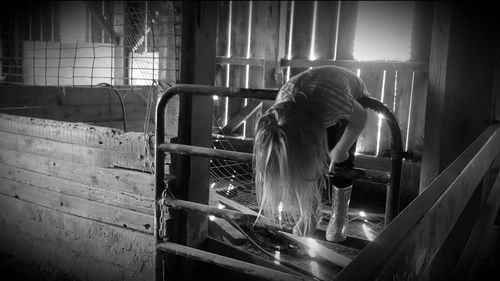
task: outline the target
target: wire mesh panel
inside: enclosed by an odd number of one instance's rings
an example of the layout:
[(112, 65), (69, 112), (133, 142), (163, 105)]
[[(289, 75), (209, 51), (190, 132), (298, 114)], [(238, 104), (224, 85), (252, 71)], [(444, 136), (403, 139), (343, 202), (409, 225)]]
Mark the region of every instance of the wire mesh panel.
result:
[(11, 9), (2, 9), (0, 30), (1, 72), (0, 84), (17, 85), (60, 86), (94, 86), (100, 83), (124, 86), (151, 85), (159, 80), (172, 84), (178, 82), (179, 78), (181, 3), (172, 1), (43, 1), (41, 2), (27, 2), (27, 7), (14, 4)]

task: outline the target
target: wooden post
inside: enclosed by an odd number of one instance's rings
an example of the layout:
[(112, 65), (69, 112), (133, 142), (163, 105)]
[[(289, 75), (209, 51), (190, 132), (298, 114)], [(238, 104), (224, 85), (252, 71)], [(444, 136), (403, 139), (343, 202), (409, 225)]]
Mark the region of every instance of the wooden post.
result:
[(450, 29), (451, 11), (451, 3), (436, 3), (434, 10), (434, 18), (432, 30), (432, 40), (429, 65), (429, 75), (428, 94), (426, 110), (426, 116), (432, 114), (433, 119), (427, 118), (425, 128), (424, 155), (422, 161), (420, 188), (421, 193), (427, 186), (439, 173), (439, 146), (441, 131), (441, 126), (437, 125), (443, 117), (444, 98), (446, 86), (446, 76), (448, 60)]
[(424, 151), (422, 166), (420, 192), (445, 168), (487, 127), (490, 120), (491, 103), (493, 99), (494, 62), (491, 57), (495, 55), (495, 38), (491, 35), (499, 32), (498, 24), (493, 21), (494, 16), (488, 14), (484, 15), (481, 9), (473, 6), (469, 7), (457, 3), (437, 2), (434, 7), (434, 18), (429, 70), (429, 81), (426, 112), (426, 117), (425, 128)]
[[(183, 2), (183, 8), (181, 79), (181, 84), (192, 84), (213, 85), (215, 78), (215, 46), (217, 15), (216, 3), (211, 1), (199, 1), (195, 2)], [(210, 96), (186, 96), (180, 95), (178, 137), (171, 142), (182, 144), (189, 144), (204, 147), (211, 147), (212, 115), (213, 102)], [(205, 158), (182, 156), (174, 156), (172, 160), (172, 166), (176, 180), (174, 194), (177, 198), (199, 203), (208, 204), (209, 198), (209, 160)], [(199, 248), (207, 234), (207, 216), (197, 214), (190, 214), (186, 216), (179, 215), (179, 220), (173, 222), (172, 232), (172, 241), (192, 247)], [(195, 274), (192, 269), (193, 264), (186, 263), (180, 266), (174, 259), (169, 259), (166, 264), (167, 270), (174, 275), (173, 280), (177, 277), (188, 279), (185, 274)]]

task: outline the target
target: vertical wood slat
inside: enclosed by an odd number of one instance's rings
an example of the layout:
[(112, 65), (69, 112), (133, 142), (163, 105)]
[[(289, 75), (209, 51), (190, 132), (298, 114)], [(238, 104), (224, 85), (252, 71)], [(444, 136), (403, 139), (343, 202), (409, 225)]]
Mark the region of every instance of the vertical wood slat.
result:
[[(274, 68), (274, 62), (276, 49), (277, 29), (278, 25), (277, 21), (279, 10), (279, 3), (274, 1), (253, 1), (251, 25), (250, 57), (255, 58), (265, 58), (265, 63), (264, 67), (249, 66), (249, 88), (265, 88), (266, 83), (266, 79), (271, 79)], [(256, 113), (246, 120), (245, 133), (244, 131), (246, 137), (253, 137), (254, 133), (254, 129), (256, 122), (260, 116), (260, 113)]]
[[(217, 1), (217, 25), (216, 48), (216, 55), (220, 57), (227, 57), (229, 34), (228, 35), (229, 28), (229, 15), (230, 5), (228, 1)], [(224, 125), (226, 110), (225, 111), (226, 106), (227, 98), (221, 98), (214, 102), (214, 111), (213, 128), (222, 128)], [(227, 68), (231, 66), (218, 64), (217, 63), (216, 68), (214, 86), (220, 86), (225, 87), (227, 84)]]
[(335, 45), (336, 36), (337, 12), (338, 6), (340, 5), (339, 1), (318, 1), (317, 16), (316, 32), (315, 49), (315, 54), (317, 59), (334, 59)]
[(355, 30), (357, 15), (357, 1), (340, 1), (340, 14), (338, 32), (338, 43), (336, 52), (337, 54), (336, 60), (353, 60), (353, 46)]
[[(311, 35), (313, 20), (313, 15), (314, 1), (294, 1), (294, 7), (292, 40), (291, 49), (291, 59), (307, 59), (309, 58), (311, 43)], [(291, 77), (307, 69), (308, 68), (291, 68), (290, 71), (291, 71), (290, 76)]]
[(408, 143), (408, 148), (412, 150), (416, 154), (421, 156), (423, 152), (424, 138), (424, 130), (426, 115), (427, 94), (428, 84), (428, 73), (415, 72), (414, 76), (412, 101), (411, 104), (411, 110)]
[[(234, 57), (246, 57), (247, 53), (249, 16), (250, 1), (233, 1), (232, 4), (231, 31), (230, 55)], [(230, 69), (230, 74), (229, 87), (244, 88), (246, 80), (246, 66), (242, 65), (232, 65)], [(229, 98), (228, 113), (228, 119), (231, 119), (244, 105), (243, 98)], [(239, 135), (243, 135), (243, 128), (241, 127), (234, 132)]]
[(411, 119), (409, 119), (409, 113), (412, 90), (412, 85), (413, 71), (398, 71), (397, 76), (397, 81), (396, 96), (395, 107), (394, 112), (399, 122), (400, 126), (403, 145), (403, 149), (406, 150), (406, 144), (408, 128), (408, 123), (412, 123)]
[[(385, 74), (384, 94), (383, 103), (387, 105), (390, 110), (394, 112), (395, 76), (397, 72), (388, 70)], [(392, 138), (389, 127), (384, 119), (381, 119), (380, 122), (381, 123), (379, 135), (380, 135), (379, 149), (379, 153), (383, 153), (390, 150), (391, 148), (390, 146)]]
[[(357, 152), (375, 156), (376, 152), (378, 124), (378, 116), (373, 110), (368, 110), (368, 118), (367, 123), (358, 140), (357, 145)], [(360, 78), (364, 81), (368, 91), (373, 98), (380, 100), (381, 96), (382, 85), (383, 75), (383, 71), (371, 72), (361, 70)]]

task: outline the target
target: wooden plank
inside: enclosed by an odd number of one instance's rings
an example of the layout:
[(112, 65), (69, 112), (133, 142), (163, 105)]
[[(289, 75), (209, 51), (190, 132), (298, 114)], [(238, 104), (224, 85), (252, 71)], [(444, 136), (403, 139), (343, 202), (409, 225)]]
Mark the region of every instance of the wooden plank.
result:
[(403, 150), (406, 150), (407, 134), (409, 130), (408, 126), (411, 126), (413, 121), (409, 118), (409, 113), (410, 115), (412, 110), (410, 102), (412, 98), (412, 92), (413, 72), (407, 71), (397, 71), (397, 84), (396, 91), (395, 104), (395, 108), (394, 112), (396, 117), (399, 122), (400, 126), (403, 145)]
[(61, 193), (45, 190), (34, 185), (26, 184), (0, 178), (0, 193), (15, 198), (33, 203), (62, 212), (106, 223), (124, 227), (143, 232), (153, 234), (153, 217), (149, 215), (96, 202), (76, 197), (65, 195)]
[[(230, 66), (229, 85), (230, 87), (239, 88), (245, 88), (246, 72), (246, 66), (232, 65)], [(227, 99), (228, 102), (227, 109), (228, 123), (244, 106), (244, 98), (235, 97), (231, 97)], [(242, 128), (241, 128), (234, 133), (241, 135), (243, 134)]]
[(217, 16), (216, 51), (216, 57), (227, 57), (228, 50), (229, 30), (229, 24), (230, 2), (226, 1), (217, 1)]
[(231, 57), (216, 57), (216, 64), (228, 64), (232, 65), (245, 66), (247, 65), (252, 66), (263, 67), (265, 63), (265, 60), (261, 58), (255, 58), (249, 57), (251, 58), (243, 57), (239, 57), (233, 56)]
[[(214, 110), (213, 119), (213, 125), (214, 131), (220, 130), (225, 125), (226, 121), (226, 105), (229, 99), (230, 98), (224, 97), (218, 97), (213, 101)], [(226, 87), (228, 79), (227, 72), (228, 67), (231, 67), (227, 65), (216, 65), (216, 74), (215, 81), (214, 85), (217, 86)]]
[[(132, 121), (127, 119), (127, 133), (134, 132), (144, 132), (144, 121), (142, 120), (132, 120)], [(110, 128), (117, 129), (123, 129), (123, 122), (119, 120), (118, 121), (104, 122), (88, 122), (89, 125), (93, 125), (97, 126)], [(155, 134), (154, 133), (154, 128), (155, 126), (153, 121), (151, 121), (147, 124), (149, 124), (147, 131), (146, 129), (146, 134), (151, 135)], [(174, 134), (169, 136), (174, 137)]]
[[(385, 71), (385, 82), (383, 92), (384, 90), (384, 97), (382, 102), (394, 113), (395, 109), (394, 108), (395, 82), (395, 71)], [(380, 121), (380, 132), (379, 153), (387, 154), (385, 153), (391, 150), (391, 144), (392, 136), (390, 132), (390, 129), (388, 125), (386, 120), (382, 119)]]
[[(150, 163), (153, 152), (151, 148), (152, 144), (152, 134), (125, 132), (119, 129), (113, 129), (78, 123), (61, 122), (50, 120), (9, 115), (0, 113), (0, 131), (8, 132), (25, 136), (29, 136), (61, 142), (67, 146), (67, 144), (77, 144), (80, 150), (82, 147), (99, 148), (95, 153), (100, 157), (106, 159), (119, 159), (123, 156), (129, 160), (119, 161), (111, 165), (121, 166), (146, 171), (150, 171), (151, 167)], [(170, 161), (169, 154), (166, 161)], [(134, 128), (133, 123), (131, 129)]]
[(336, 51), (337, 55), (335, 59), (340, 60), (353, 60), (353, 48), (357, 17), (357, 9), (358, 3), (355, 1), (341, 1), (340, 4), (340, 14), (338, 32), (338, 43)]
[(91, 186), (78, 183), (68, 180), (55, 177), (32, 171), (9, 166), (4, 164), (0, 164), (0, 178), (21, 183), (35, 185), (41, 188), (71, 196), (85, 199), (121, 208), (139, 212), (146, 214), (153, 215), (154, 203), (153, 199), (122, 191), (118, 192), (97, 186)]
[[(418, 277), (424, 280), (429, 276), (422, 275), (432, 266), (432, 262), (440, 247), (445, 241), (461, 212), (464, 208), (491, 164), (496, 158), (500, 151), (500, 126), (491, 126), (477, 139), (422, 193), (382, 231), (373, 243), (368, 244), (364, 250), (337, 276), (336, 280), (369, 280), (378, 279), (383, 280), (397, 276), (402, 280), (411, 280)], [(359, 268), (365, 269), (361, 272)]]
[(335, 54), (335, 50), (337, 25), (338, 18), (337, 17), (337, 11), (341, 3), (337, 1), (317, 1), (317, 13), (315, 51), (314, 49), (316, 59), (334, 59)]
[(287, 66), (301, 68), (317, 67), (320, 66), (330, 65), (342, 67), (350, 70), (357, 69), (363, 69), (366, 71), (374, 72), (386, 70), (389, 71), (395, 71), (399, 70), (421, 72), (428, 72), (429, 64), (425, 62), (390, 62), (368, 61), (342, 60), (334, 60), (320, 59), (312, 61), (307, 59), (294, 58), (290, 60), (284, 59), (281, 60), (281, 66)]
[[(217, 1), (217, 16), (216, 51), (217, 56), (216, 61), (221, 57), (228, 58), (229, 27), (230, 1)], [(214, 100), (214, 105), (213, 128), (221, 129), (225, 124), (226, 120), (226, 105), (228, 98), (219, 97), (217, 100)], [(217, 64), (215, 67), (215, 86), (219, 86), (226, 87), (228, 84), (228, 78), (227, 72), (231, 65), (221, 65)]]
[[(61, 244), (68, 244), (60, 241), (64, 239), (72, 239), (66, 237), (64, 233), (51, 233), (45, 234), (50, 238), (39, 237), (42, 233), (34, 233), (16, 226), (12, 226), (9, 222), (0, 222), (0, 226), (6, 229), (0, 235), (1, 241), (6, 241), (10, 244), (19, 245), (15, 249), (9, 245), (3, 246), (2, 252), (10, 254), (19, 259), (25, 262), (33, 263), (43, 268), (47, 267), (55, 271), (59, 271), (65, 273), (73, 278), (85, 278), (85, 280), (98, 280), (103, 277), (122, 280), (125, 270), (118, 266), (113, 264), (107, 263), (102, 259), (90, 258), (79, 254), (79, 252), (71, 248), (61, 247)], [(60, 239), (58, 244), (51, 238)], [(21, 278), (22, 274), (17, 277)], [(56, 245), (59, 245), (59, 250)]]
[(93, 166), (82, 165), (62, 160), (57, 160), (51, 158), (23, 152), (8, 150), (0, 148), (0, 162), (4, 164), (23, 169), (32, 171), (59, 178), (64, 179), (91, 186), (96, 186), (120, 192), (123, 191), (149, 198), (154, 198), (154, 180), (153, 175), (124, 169), (110, 169), (100, 168)]
[(94, 240), (98, 243), (107, 245), (114, 248), (135, 251), (139, 253), (154, 250), (155, 243), (153, 235), (124, 228), (123, 226), (116, 226), (76, 216), (41, 206), (25, 201), (17, 199), (4, 195), (0, 195), (0, 199), (2, 211), (1, 213), (8, 217), (19, 218), (29, 224), (38, 223), (58, 230), (76, 234), (76, 235)]
[(18, 151), (22, 151), (42, 156), (50, 157), (55, 160), (58, 159), (79, 164), (106, 168), (111, 167), (122, 167), (139, 170), (146, 170), (147, 161), (144, 161), (145, 154), (127, 152), (113, 151), (98, 148), (94, 148), (81, 145), (71, 144), (40, 138), (9, 133), (7, 132), (0, 132), (0, 147), (6, 149)]
[[(249, 5), (253, 2), (245, 1), (232, 1), (231, 29), (230, 56), (233, 57), (246, 57), (247, 55), (248, 36), (249, 26)], [(246, 88), (246, 67), (243, 65), (230, 65), (230, 71), (229, 86), (237, 88)], [(228, 119), (231, 120), (244, 105), (244, 98), (232, 98), (229, 98), (228, 111)], [(243, 128), (236, 130), (236, 134), (241, 135), (243, 134)]]
[[(248, 66), (248, 88), (266, 88), (266, 82), (268, 87), (270, 84), (268, 83), (274, 81), (274, 76), (275, 68), (277, 63), (276, 58), (276, 51), (278, 27), (277, 21), (279, 16), (279, 1), (252, 1), (251, 28), (251, 34), (249, 48), (249, 54), (252, 58), (261, 59), (264, 63), (261, 67), (253, 66)], [(244, 130), (244, 136), (248, 138), (253, 138), (255, 125), (260, 116), (257, 110), (245, 120)], [(247, 104), (254, 104), (260, 101), (247, 99)]]
[[(88, 106), (57, 106), (25, 107), (3, 108), (0, 109), (0, 113), (30, 117), (49, 119), (53, 120), (71, 122), (86, 122), (119, 121), (123, 120), (123, 112), (122, 107), (118, 105), (114, 106), (104, 105), (92, 105)], [(127, 121), (132, 120), (145, 120), (145, 108), (134, 106), (125, 108), (125, 117)]]
[[(284, 57), (285, 49), (285, 44), (287, 12), (288, 2), (282, 1), (268, 1), (264, 2), (255, 2), (256, 8), (255, 19), (251, 20), (254, 24), (254, 36), (252, 36), (252, 49), (255, 57), (260, 58), (264, 58), (265, 62), (263, 72), (263, 84), (258, 88), (278, 88), (282, 86), (283, 82), (283, 73), (280, 64), (280, 59)], [(261, 42), (264, 42), (263, 49), (262, 46)]]
[[(4, 252), (10, 252), (19, 257), (29, 260), (33, 259), (39, 262), (48, 262), (58, 266), (63, 270), (72, 272), (89, 280), (99, 280), (105, 275), (110, 278), (116, 275), (122, 280), (148, 280), (152, 274), (154, 243), (154, 236), (92, 221), (87, 219), (69, 215), (23, 201), (0, 195), (2, 210), (0, 214), (0, 224), (3, 230), (0, 234), (3, 242), (1, 247)], [(105, 269), (110, 271), (93, 272), (99, 269)]]
[(137, 153), (143, 151), (148, 145), (151, 146), (151, 135), (146, 135), (139, 133), (125, 132), (121, 130), (94, 126), (81, 123), (62, 122), (50, 120), (9, 115), (0, 113), (0, 131), (12, 133), (20, 135), (30, 136), (52, 140), (67, 143), (114, 151)]
[[(291, 51), (291, 58), (296, 59), (309, 59), (311, 44), (312, 36), (311, 36), (313, 21), (313, 8), (314, 4), (313, 1), (294, 1), (293, 19), (294, 19), (293, 25)], [(298, 68), (294, 67), (290, 69), (290, 78), (297, 74), (307, 69), (304, 67)]]
[[(376, 155), (377, 145), (378, 119), (378, 115), (372, 110), (368, 110), (368, 118), (367, 123), (358, 140), (357, 144), (357, 148), (358, 152), (369, 155)], [(373, 98), (380, 100), (381, 96), (383, 77), (383, 72), (376, 72), (364, 71), (362, 68), (360, 77), (364, 82), (366, 86), (368, 91)]]
[(410, 126), (409, 130), (410, 134), (408, 138), (408, 148), (412, 150), (417, 155), (421, 158), (423, 153), (424, 145), (424, 140), (426, 113), (426, 108), (428, 92), (428, 74), (424, 73), (414, 73), (413, 94), (411, 106)]

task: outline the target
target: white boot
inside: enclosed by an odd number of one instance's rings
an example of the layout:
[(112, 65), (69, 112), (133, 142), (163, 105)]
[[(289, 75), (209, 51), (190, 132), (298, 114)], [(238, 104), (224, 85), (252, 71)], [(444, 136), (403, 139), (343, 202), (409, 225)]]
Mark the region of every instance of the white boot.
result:
[(352, 186), (342, 188), (338, 188), (332, 185), (332, 195), (333, 199), (331, 216), (326, 230), (325, 237), (327, 241), (344, 241), (347, 237), (347, 232), (349, 225), (348, 210), (349, 204), (352, 188)]

